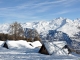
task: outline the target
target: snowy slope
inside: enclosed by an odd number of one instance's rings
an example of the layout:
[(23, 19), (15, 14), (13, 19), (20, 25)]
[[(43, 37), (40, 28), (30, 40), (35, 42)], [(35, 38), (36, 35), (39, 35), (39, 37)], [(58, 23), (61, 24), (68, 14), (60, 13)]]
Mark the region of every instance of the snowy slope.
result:
[[(78, 55), (73, 54), (75, 55), (72, 54), (68, 55), (46, 55), (40, 54), (36, 52), (36, 49), (32, 49), (28, 50), (29, 49), (23, 50), (25, 49), (21, 50), (21, 49), (16, 50), (18, 49), (13, 50), (0, 48), (1, 49), (0, 52), (0, 60), (79, 60), (80, 58), (80, 56)], [(37, 49), (37, 51), (38, 51), (38, 50)], [(32, 51), (32, 52), (31, 53), (31, 51)]]
[[(27, 42), (20, 40), (18, 41), (7, 41), (8, 45), (10, 42), (10, 44), (9, 48), (10, 46), (15, 47), (13, 46), (18, 47), (14, 49), (15, 48), (9, 49), (5, 49), (7, 48), (0, 47), (0, 60), (79, 60), (80, 59), (80, 55), (76, 54), (71, 54), (67, 55), (61, 54), (61, 55), (58, 53), (62, 53), (60, 49), (56, 54), (50, 55), (46, 55), (38, 53), (39, 49), (40, 48), (34, 48), (32, 49), (27, 43)], [(64, 43), (60, 44), (60, 42), (56, 42), (53, 44), (58, 44), (57, 47), (58, 45), (61, 49), (64, 45)], [(17, 48), (21, 48), (21, 44), (22, 46), (22, 49), (17, 49)], [(1, 46), (2, 42), (2, 40), (0, 43)], [(26, 47), (24, 47), (25, 45), (26, 42)], [(38, 43), (37, 41), (36, 43)], [(23, 43), (21, 43), (21, 42), (22, 42)], [(30, 41), (30, 43), (31, 43), (31, 42)], [(35, 43), (35, 42), (34, 41), (34, 43)], [(19, 44), (20, 44), (20, 45), (19, 46)], [(27, 47), (29, 48), (26, 48)]]
[(8, 23), (4, 24), (0, 24), (0, 33), (8, 33), (9, 25), (11, 24), (6, 24)]
[(71, 37), (73, 37), (73, 35), (80, 31), (80, 29), (77, 28), (80, 27), (80, 21), (78, 20), (73, 20), (67, 19), (66, 22), (66, 24), (62, 27), (57, 30), (62, 31), (66, 33)]

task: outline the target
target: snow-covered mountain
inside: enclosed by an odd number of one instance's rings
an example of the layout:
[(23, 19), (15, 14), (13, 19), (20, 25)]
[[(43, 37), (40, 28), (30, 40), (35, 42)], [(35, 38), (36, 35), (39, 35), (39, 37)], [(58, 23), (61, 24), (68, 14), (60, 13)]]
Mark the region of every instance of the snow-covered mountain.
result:
[(4, 24), (0, 24), (0, 33), (8, 33), (9, 25), (11, 24), (6, 23)]
[(46, 37), (46, 39), (52, 41), (50, 40), (55, 41), (66, 41), (68, 45), (71, 45), (72, 40), (71, 40), (67, 34), (60, 31), (53, 30), (49, 30), (49, 32)]
[(26, 27), (29, 28), (33, 28), (37, 30), (40, 34), (44, 34), (44, 35), (48, 33), (49, 30), (56, 30), (61, 31), (68, 34), (71, 38), (72, 37), (75, 36), (73, 35), (80, 31), (80, 27), (79, 29), (80, 25), (80, 19), (72, 20), (64, 18), (60, 18), (62, 17), (58, 18), (57, 18), (53, 20), (49, 21), (45, 21), (35, 22), (22, 24), (22, 25), (25, 29)]
[[(21, 24), (23, 28), (27, 28), (36, 29), (37, 30), (39, 34), (46, 36), (47, 33), (48, 35), (49, 30), (54, 30), (61, 31), (69, 35), (69, 37), (75, 37), (75, 35), (79, 33), (80, 31), (80, 19), (72, 20), (71, 20), (67, 18), (64, 18), (61, 17), (54, 19), (50, 21), (43, 21), (35, 22), (25, 23), (21, 23)], [(1, 25), (0, 26), (0, 32), (3, 33), (8, 33), (9, 25), (10, 24), (3, 24)], [(77, 35), (77, 36), (78, 36), (79, 35)]]

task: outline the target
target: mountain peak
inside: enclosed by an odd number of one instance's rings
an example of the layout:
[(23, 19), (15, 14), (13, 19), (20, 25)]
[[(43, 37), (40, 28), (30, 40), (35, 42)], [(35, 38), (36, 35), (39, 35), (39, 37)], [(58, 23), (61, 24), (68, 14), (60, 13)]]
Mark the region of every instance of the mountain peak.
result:
[[(80, 26), (80, 23), (78, 21), (80, 21), (79, 17), (78, 19), (76, 19), (75, 21), (61, 17), (55, 18), (57, 19), (51, 20), (51, 21), (40, 21), (40, 22), (32, 22), (30, 23), (29, 21), (28, 23), (23, 23), (21, 24), (23, 28), (31, 28), (32, 30), (33, 28), (37, 30), (39, 34), (43, 34), (43, 35), (46, 35), (49, 30), (58, 30), (67, 33), (69, 36), (71, 36), (77, 32), (80, 31), (77, 27), (79, 25)], [(3, 25), (0, 24), (0, 31), (2, 33), (2, 32), (4, 33), (7, 32), (8, 29), (9, 27), (8, 27), (9, 25), (5, 24)], [(77, 21), (77, 20), (79, 20)]]
[(64, 18), (63, 17), (59, 17), (55, 19), (59, 19), (63, 20)]

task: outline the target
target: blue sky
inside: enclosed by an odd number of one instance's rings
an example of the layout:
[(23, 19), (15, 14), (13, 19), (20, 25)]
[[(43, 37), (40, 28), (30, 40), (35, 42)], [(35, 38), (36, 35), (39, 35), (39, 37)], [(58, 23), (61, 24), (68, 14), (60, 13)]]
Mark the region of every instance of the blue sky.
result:
[(58, 17), (61, 17), (73, 19), (80, 18), (80, 0), (0, 0), (0, 23), (10, 23), (16, 21), (24, 23), (27, 22), (36, 21), (47, 20), (51, 20)]

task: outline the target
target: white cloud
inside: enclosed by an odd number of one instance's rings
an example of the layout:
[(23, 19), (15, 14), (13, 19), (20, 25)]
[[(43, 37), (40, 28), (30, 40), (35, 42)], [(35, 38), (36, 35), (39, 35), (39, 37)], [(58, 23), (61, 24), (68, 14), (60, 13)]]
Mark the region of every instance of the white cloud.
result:
[(72, 9), (68, 9), (61, 11), (58, 12), (51, 15), (60, 15), (70, 13), (78, 11), (80, 11), (80, 8), (70, 8)]
[[(39, 20), (40, 18), (41, 17), (37, 16), (37, 14), (42, 13), (49, 12), (54, 15), (58, 15), (65, 14), (71, 12), (79, 11), (80, 9), (78, 8), (72, 8), (71, 6), (77, 3), (79, 0), (78, 1), (74, 0), (68, 0), (70, 1), (66, 0), (54, 0), (56, 1), (50, 0), (52, 1), (48, 0), (42, 2), (38, 0), (37, 1), (35, 0), (36, 1), (31, 1), (20, 4), (19, 4), (16, 6), (12, 7), (8, 7), (4, 8), (5, 7), (1, 8), (0, 9), (0, 16), (5, 17), (7, 18), (5, 19), (15, 19), (13, 18), (17, 19), (21, 19), (19, 20), (24, 19), (24, 20), (29, 19), (34, 19), (32, 20), (37, 19)], [(51, 10), (56, 11), (57, 9), (61, 9), (59, 12), (59, 10), (55, 13), (54, 14), (49, 11), (53, 11)], [(66, 7), (67, 7), (67, 8), (66, 9)], [(69, 8), (68, 9), (68, 7), (69, 7)]]
[[(48, 1), (35, 3), (36, 1), (31, 2), (27, 3), (24, 3), (14, 7), (9, 7), (2, 9), (5, 10), (5, 9), (9, 11), (24, 10), (29, 11), (34, 11), (34, 13), (38, 12), (37, 13), (39, 12), (41, 12), (39, 13), (44, 12), (51, 9), (52, 8), (58, 8), (56, 7), (64, 5), (62, 6), (65, 7), (63, 6), (68, 6), (72, 4), (71, 2), (74, 2), (76, 0), (69, 0), (71, 1), (63, 0), (58, 0), (49, 2)], [(61, 7), (61, 8), (62, 8), (62, 7)]]

